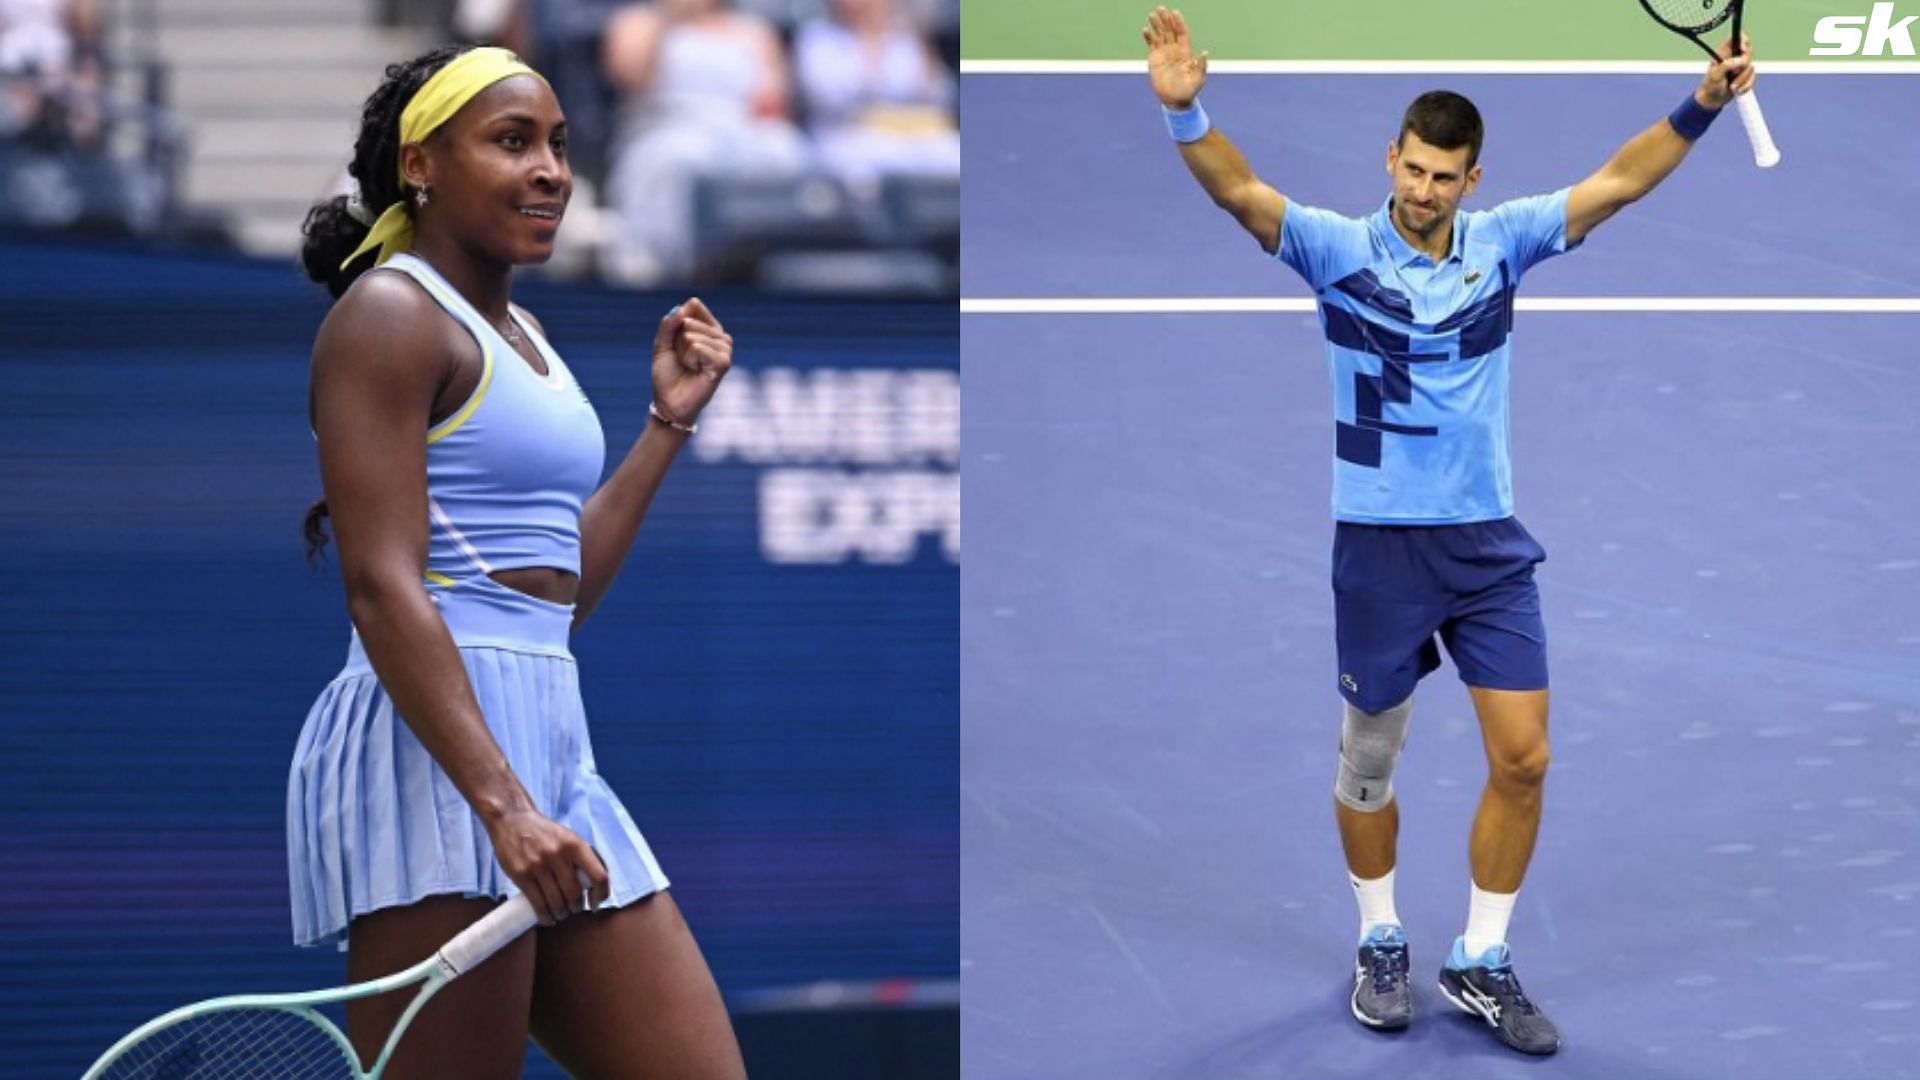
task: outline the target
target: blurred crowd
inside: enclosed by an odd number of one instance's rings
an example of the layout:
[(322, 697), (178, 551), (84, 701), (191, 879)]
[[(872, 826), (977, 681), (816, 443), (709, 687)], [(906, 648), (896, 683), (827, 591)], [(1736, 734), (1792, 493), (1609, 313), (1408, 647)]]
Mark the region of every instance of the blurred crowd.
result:
[[(423, 30), (420, 39), (502, 43), (547, 75), (568, 117), (577, 195), (561, 244), (577, 245), (551, 272), (591, 273), (636, 286), (694, 279), (768, 282), (767, 266), (782, 261), (789, 272), (811, 257), (806, 273), (862, 289), (910, 279), (920, 291), (957, 288), (960, 145), (956, 106), (959, 0), (337, 0), (367, 5), (366, 22)], [(271, 212), (180, 198), (194, 115), (169, 108), (167, 58), (153, 43), (170, 14), (163, 0), (0, 0), (0, 181), (28, 195), (0, 205), (0, 224), (244, 237), (237, 215)], [(267, 39), (279, 34), (271, 0), (234, 4), (220, 25), (253, 25)], [(114, 40), (142, 42), (137, 56), (115, 56), (108, 46), (107, 16), (130, 22)], [(139, 93), (141, 100), (116, 100), (107, 93), (118, 66), (122, 93)], [(270, 104), (247, 122), (270, 122)]]
[[(108, 45), (108, 0), (0, 0), (0, 178), (8, 197), (0, 202), (0, 226), (148, 233), (169, 222), (181, 132), (170, 116), (151, 102), (116, 100), (109, 90), (117, 59)], [(147, 74), (137, 63), (130, 70)]]
[(101, 149), (105, 134), (106, 63), (102, 14), (98, 0), (0, 0), (0, 106), (0, 140), (44, 151), (91, 151)]
[(727, 0), (463, 0), (453, 14), (455, 36), (500, 42), (550, 75), (567, 113), (576, 172), (612, 214), (598, 262), (604, 275), (635, 285), (688, 277), (695, 269), (696, 183), (730, 177), (769, 179), (827, 175), (853, 200), (873, 201), (889, 177), (960, 178), (953, 63), (935, 46), (934, 25), (957, 26), (957, 8), (908, 0), (816, 0), (731, 3)]

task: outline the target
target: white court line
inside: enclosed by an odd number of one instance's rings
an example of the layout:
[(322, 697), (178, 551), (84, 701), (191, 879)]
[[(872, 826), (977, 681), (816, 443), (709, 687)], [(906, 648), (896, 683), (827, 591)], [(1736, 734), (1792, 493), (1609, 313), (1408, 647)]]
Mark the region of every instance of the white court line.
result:
[[(1451, 74), (1472, 75), (1640, 75), (1699, 74), (1703, 61), (1635, 61), (1631, 60), (1575, 61), (1414, 59), (1410, 60), (1213, 60), (1208, 63), (1208, 74), (1305, 75)], [(961, 60), (962, 75), (1145, 75), (1145, 59), (1135, 60)], [(1763, 61), (1756, 66), (1762, 75), (1920, 75), (1920, 61), (1795, 61)]]
[[(1920, 297), (1647, 297), (1517, 297), (1516, 310), (1558, 312), (1635, 312), (1920, 314)], [(1177, 314), (1314, 312), (1316, 300), (1303, 297), (1191, 297), (1183, 298), (961, 298), (961, 314)]]

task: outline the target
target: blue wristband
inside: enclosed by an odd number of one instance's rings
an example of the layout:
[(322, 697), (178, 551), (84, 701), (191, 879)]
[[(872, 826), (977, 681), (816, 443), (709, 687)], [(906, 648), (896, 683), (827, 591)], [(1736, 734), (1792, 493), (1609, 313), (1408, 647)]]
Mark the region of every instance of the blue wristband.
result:
[(1183, 144), (1196, 142), (1203, 138), (1211, 128), (1210, 119), (1196, 97), (1188, 109), (1178, 111), (1162, 106), (1169, 132), (1175, 141)]
[(1668, 118), (1670, 124), (1681, 137), (1689, 141), (1694, 141), (1704, 135), (1721, 110), (1703, 108), (1690, 93)]

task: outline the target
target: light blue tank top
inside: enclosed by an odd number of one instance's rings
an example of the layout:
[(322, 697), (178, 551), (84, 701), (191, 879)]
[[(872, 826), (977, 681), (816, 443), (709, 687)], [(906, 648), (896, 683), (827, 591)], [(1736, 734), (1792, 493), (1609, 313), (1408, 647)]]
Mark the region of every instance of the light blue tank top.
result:
[(515, 314), (513, 319), (544, 360), (549, 373), (544, 378), (431, 266), (411, 254), (400, 254), (381, 266), (408, 274), (473, 335), (483, 354), (483, 371), (475, 391), (457, 411), (429, 429), (426, 455), (431, 538), (426, 578), (438, 586), (500, 570), (534, 567), (580, 572), (580, 515), (585, 501), (599, 485), (605, 461), (605, 439), (596, 414), (573, 375), (545, 340)]

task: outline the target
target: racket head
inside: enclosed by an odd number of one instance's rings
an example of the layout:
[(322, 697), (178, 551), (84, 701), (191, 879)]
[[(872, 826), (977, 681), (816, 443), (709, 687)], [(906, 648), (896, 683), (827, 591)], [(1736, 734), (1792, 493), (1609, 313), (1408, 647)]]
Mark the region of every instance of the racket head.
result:
[(1742, 0), (1640, 0), (1641, 5), (1654, 19), (1674, 32), (1694, 37), (1707, 34), (1736, 16), (1742, 5)]
[[(437, 955), (399, 973), (354, 985), (315, 992), (221, 997), (179, 1008), (135, 1029), (106, 1052), (81, 1080), (335, 1080), (374, 1080), (416, 1011), (449, 979)], [(417, 986), (415, 998), (392, 1033), (372, 1071), (364, 1071), (341, 1027), (319, 1009)]]
[[(482, 962), (535, 925), (538, 920), (525, 896), (516, 895), (458, 934), (432, 956), (401, 972), (345, 987), (309, 993), (225, 997), (183, 1007), (143, 1025), (115, 1044), (81, 1080), (376, 1080), (416, 1014), (443, 985)], [(363, 1071), (347, 1037), (317, 1006), (338, 1004), (416, 986), (416, 994), (396, 1023), (371, 1071)]]
[(1732, 19), (1733, 35), (1738, 50), (1740, 18), (1744, 0), (1640, 0), (1641, 7), (1660, 25), (1692, 42), (1716, 63), (1720, 58), (1714, 48), (1704, 36)]
[(366, 1080), (346, 1035), (322, 1014), (304, 1005), (274, 1005), (243, 998), (188, 1006), (143, 1025), (116, 1044), (84, 1076), (81, 1080)]

